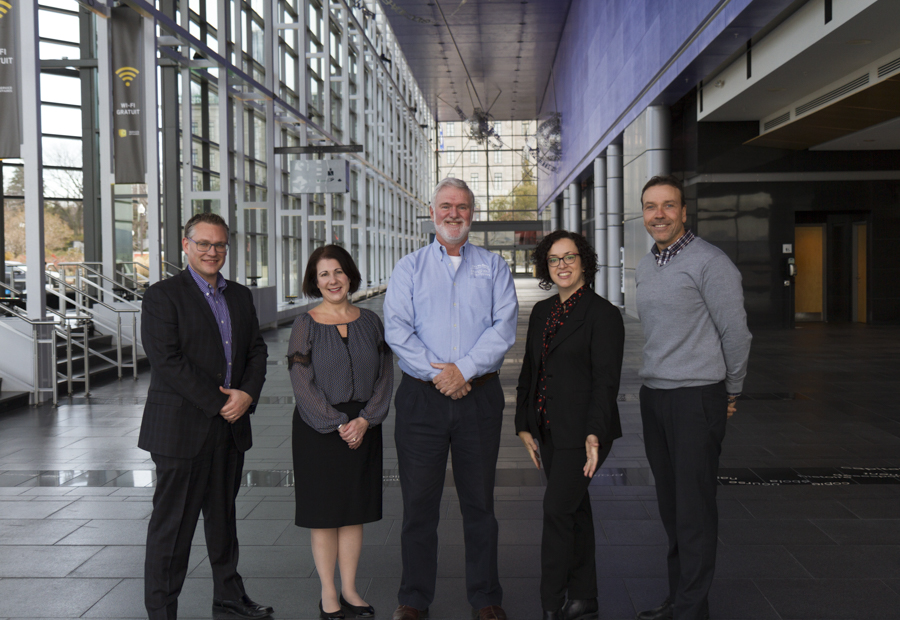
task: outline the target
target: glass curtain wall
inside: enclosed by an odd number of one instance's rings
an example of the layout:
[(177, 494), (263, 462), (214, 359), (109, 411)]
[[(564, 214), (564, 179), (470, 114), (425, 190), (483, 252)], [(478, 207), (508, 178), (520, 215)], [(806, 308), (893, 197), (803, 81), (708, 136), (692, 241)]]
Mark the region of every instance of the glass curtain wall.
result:
[(438, 178), (455, 177), (465, 181), (475, 194), (476, 210), (470, 241), (499, 253), (504, 257), (515, 275), (531, 274), (530, 253), (542, 237), (541, 215), (537, 211), (537, 180), (535, 163), (528, 157), (526, 148), (528, 141), (533, 138), (536, 121), (495, 121), (493, 127), (496, 138), (485, 144), (480, 144), (470, 137), (463, 122), (439, 122), (438, 127), (437, 158)]

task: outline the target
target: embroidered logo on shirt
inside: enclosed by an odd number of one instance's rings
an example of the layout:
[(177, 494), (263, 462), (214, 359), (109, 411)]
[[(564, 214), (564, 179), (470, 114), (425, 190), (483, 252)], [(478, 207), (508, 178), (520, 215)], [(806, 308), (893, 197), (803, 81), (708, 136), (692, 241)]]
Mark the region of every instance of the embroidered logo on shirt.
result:
[(485, 264), (477, 264), (471, 266), (470, 271), (470, 276), (477, 278), (490, 278), (491, 274), (490, 267)]

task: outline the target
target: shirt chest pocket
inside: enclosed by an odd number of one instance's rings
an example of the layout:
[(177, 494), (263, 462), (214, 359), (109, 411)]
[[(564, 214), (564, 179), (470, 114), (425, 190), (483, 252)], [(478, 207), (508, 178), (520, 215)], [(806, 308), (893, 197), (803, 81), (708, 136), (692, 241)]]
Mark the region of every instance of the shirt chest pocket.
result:
[(491, 287), (491, 271), (489, 266), (484, 264), (476, 264), (470, 266), (469, 275), (473, 288), (482, 291)]

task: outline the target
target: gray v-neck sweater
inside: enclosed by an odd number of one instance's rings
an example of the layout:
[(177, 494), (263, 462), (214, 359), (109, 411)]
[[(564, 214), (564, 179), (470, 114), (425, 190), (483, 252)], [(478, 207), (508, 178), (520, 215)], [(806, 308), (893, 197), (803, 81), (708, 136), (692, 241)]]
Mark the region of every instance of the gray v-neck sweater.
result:
[(740, 273), (724, 252), (699, 238), (695, 238), (665, 266), (658, 266), (652, 252), (643, 257), (636, 270), (637, 307), (645, 338), (642, 369), (639, 374), (648, 388), (669, 389), (707, 385), (725, 380), (728, 393), (740, 393), (747, 370), (747, 364), (752, 336), (747, 327)]

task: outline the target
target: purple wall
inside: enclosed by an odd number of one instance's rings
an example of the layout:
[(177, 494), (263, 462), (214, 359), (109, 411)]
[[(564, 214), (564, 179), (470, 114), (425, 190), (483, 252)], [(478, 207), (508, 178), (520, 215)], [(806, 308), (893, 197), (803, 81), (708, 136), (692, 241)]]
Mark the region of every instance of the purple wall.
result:
[[(583, 170), (650, 104), (706, 49), (753, 0), (573, 0), (541, 109), (542, 117), (558, 110), (562, 115), (562, 157), (557, 172), (539, 178), (539, 203), (541, 207), (557, 196)], [(684, 93), (696, 84), (696, 78), (682, 78)], [(736, 48), (746, 40), (734, 35)], [(707, 23), (708, 18), (723, 4), (724, 8)], [(657, 78), (658, 74), (669, 62), (673, 63)], [(687, 44), (695, 34), (696, 39)]]

